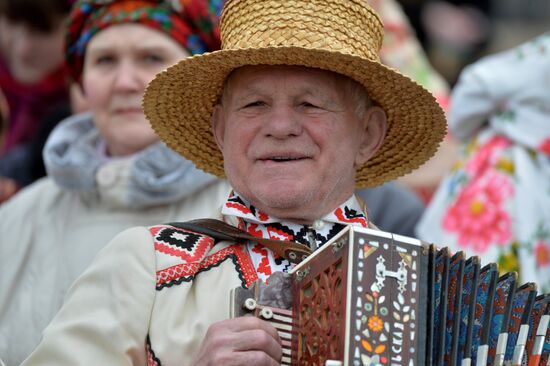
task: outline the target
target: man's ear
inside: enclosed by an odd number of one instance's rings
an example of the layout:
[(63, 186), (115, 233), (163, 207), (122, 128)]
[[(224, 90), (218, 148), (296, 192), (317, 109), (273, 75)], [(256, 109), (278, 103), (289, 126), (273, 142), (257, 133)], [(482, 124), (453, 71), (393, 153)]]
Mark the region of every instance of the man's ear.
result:
[(387, 116), (383, 109), (377, 106), (372, 106), (366, 111), (362, 123), (363, 121), (364, 132), (361, 144), (355, 160), (355, 166), (358, 168), (367, 162), (378, 150), (382, 146), (387, 130)]
[(223, 107), (221, 104), (217, 104), (214, 108), (211, 119), (212, 130), (213, 132), (214, 138), (220, 150), (223, 151), (224, 138), (225, 126), (225, 120), (224, 116)]

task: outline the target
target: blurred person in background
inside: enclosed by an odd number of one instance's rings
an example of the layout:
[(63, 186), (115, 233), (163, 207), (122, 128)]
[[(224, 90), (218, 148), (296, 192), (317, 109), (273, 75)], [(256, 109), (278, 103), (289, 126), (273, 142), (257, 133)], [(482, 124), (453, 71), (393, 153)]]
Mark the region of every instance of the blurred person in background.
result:
[(197, 0), (193, 1), (117, 0), (76, 3), (71, 13), (66, 48), (67, 63), (72, 77), (81, 87), (90, 112), (72, 116), (58, 124), (47, 141), (44, 153), (48, 176), (28, 186), (0, 207), (0, 336), (0, 356), (8, 366), (17, 365), (27, 356), (40, 340), (40, 334), (61, 306), (66, 290), (88, 265), (99, 250), (117, 233), (131, 226), (186, 220), (208, 216), (224, 202), (230, 191), (226, 183), (196, 169), (192, 163), (166, 147), (152, 130), (141, 109), (142, 95), (147, 84), (159, 72), (182, 58), (220, 47), (217, 20), (221, 5), (216, 1)]
[(492, 38), (491, 11), (491, 0), (399, 0), (411, 22), (420, 42), (428, 54), (434, 66), (446, 79), (452, 86), (456, 82), (456, 78), (463, 67), (476, 60), (483, 54)]
[[(456, 146), (450, 139), (446, 139), (442, 144), (437, 154), (424, 165), (412, 173), (395, 181), (373, 188), (357, 190), (357, 194), (367, 205), (367, 209), (373, 221), (382, 230), (409, 236), (415, 236), (414, 229), (423, 213), (425, 202), (429, 201), (431, 195), (440, 182), (444, 172), (450, 169), (452, 163), (456, 158)], [(384, 41), (381, 51), (381, 58), (384, 63), (410, 77), (430, 91), (445, 110), (448, 104), (449, 88), (446, 81), (432, 67), (424, 51), (416, 38), (407, 18), (398, 2), (394, 0), (369, 0), (368, 2), (378, 13), (384, 23)]]
[[(369, 0), (370, 4), (379, 14), (384, 24), (384, 42), (381, 52), (381, 59), (385, 64), (398, 70), (410, 77), (430, 91), (444, 110), (448, 110), (449, 88), (447, 81), (433, 68), (408, 19), (400, 4), (395, 0)], [(422, 199), (424, 204), (429, 201), (444, 175), (449, 170), (457, 157), (457, 144), (450, 136), (446, 137), (435, 156), (417, 170), (397, 180), (398, 184), (411, 190)], [(414, 229), (403, 235), (414, 236)], [(386, 230), (398, 233), (398, 231), (385, 228)]]
[(444, 179), (417, 228), (418, 238), (443, 245), (447, 245), (454, 251), (463, 250), (469, 255), (479, 255), (484, 262), (497, 262), (503, 271), (518, 271), (522, 282), (536, 282), (542, 292), (550, 291), (550, 92), (550, 32), (512, 49), (487, 57), (466, 68), (461, 75), (452, 95), (449, 123), (452, 134), (462, 141), (461, 159), (457, 161), (452, 172)]
[(453, 86), (456, 82), (459, 74), (464, 67), (477, 60), (484, 54), (492, 37), (492, 27), (490, 15), (490, 0), (453, 0), (437, 1), (433, 0), (427, 2), (422, 12), (421, 19), (423, 27), (426, 33), (426, 43), (428, 52), (433, 63)]
[[(41, 158), (41, 150), (44, 141), (36, 135), (47, 135), (51, 129), (47, 127), (48, 123), (43, 121), (48, 118), (57, 118), (57, 122), (68, 114), (68, 81), (63, 62), (64, 24), (70, 9), (70, 0), (0, 0), (0, 89), (5, 96), (7, 107), (6, 116), (0, 128), (1, 141), (0, 146), (0, 202), (6, 200), (19, 188), (44, 175), (43, 164)], [(30, 145), (41, 143), (42, 145), (34, 148)]]
[(450, 89), (447, 82), (432, 66), (407, 16), (402, 7), (397, 0), (368, 0), (369, 4), (378, 12), (384, 24), (384, 42), (381, 52), (381, 58), (383, 63), (399, 70), (429, 90), (435, 97), (444, 110), (447, 110)]

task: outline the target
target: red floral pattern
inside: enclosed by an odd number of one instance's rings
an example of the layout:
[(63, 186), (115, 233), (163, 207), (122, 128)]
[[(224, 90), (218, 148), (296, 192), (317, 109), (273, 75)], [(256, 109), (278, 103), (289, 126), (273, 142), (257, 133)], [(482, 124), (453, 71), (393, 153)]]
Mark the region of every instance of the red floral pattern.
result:
[(550, 263), (550, 243), (540, 240), (535, 247), (535, 254), (537, 266), (542, 267), (548, 266)]
[(471, 158), (467, 163), (465, 169), (471, 176), (477, 176), (489, 170), (496, 165), (503, 150), (511, 146), (511, 142), (507, 139), (501, 136), (496, 135), (483, 145), (472, 154)]
[(548, 155), (550, 155), (550, 137), (546, 139), (540, 144), (539, 150)]
[(443, 227), (450, 232), (455, 232), (458, 237), (458, 244), (463, 247), (472, 247), (476, 252), (483, 253), (491, 244), (506, 245), (512, 237), (510, 216), (502, 207), (503, 200), (511, 195), (513, 188), (507, 177), (498, 173), (494, 173), (477, 180), (460, 192), (454, 204), (450, 206), (444, 218)]

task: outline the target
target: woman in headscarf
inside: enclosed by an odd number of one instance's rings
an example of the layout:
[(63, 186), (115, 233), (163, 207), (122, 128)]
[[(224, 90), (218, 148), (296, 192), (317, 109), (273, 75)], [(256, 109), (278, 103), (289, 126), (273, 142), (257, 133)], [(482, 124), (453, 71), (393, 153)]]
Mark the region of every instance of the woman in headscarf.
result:
[(91, 113), (75, 115), (61, 122), (51, 134), (43, 152), (49, 176), (31, 185), (0, 207), (0, 294), (0, 356), (8, 366), (20, 363), (38, 343), (42, 331), (61, 306), (65, 292), (113, 235), (130, 226), (185, 220), (207, 216), (227, 198), (229, 192), (226, 183), (196, 169), (193, 164), (167, 148), (153, 132), (141, 109), (142, 95), (147, 84), (161, 70), (185, 57), (219, 47), (217, 20), (221, 5), (214, 1), (183, 1), (118, 0), (114, 1), (81, 1), (75, 4), (70, 17), (66, 49), (67, 63), (72, 77), (82, 88)]

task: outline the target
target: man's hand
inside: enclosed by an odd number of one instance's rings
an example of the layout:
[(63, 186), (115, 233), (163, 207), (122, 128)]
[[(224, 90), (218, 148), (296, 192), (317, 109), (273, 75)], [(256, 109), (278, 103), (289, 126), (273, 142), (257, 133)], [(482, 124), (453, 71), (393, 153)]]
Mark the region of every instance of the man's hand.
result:
[(279, 366), (282, 358), (282, 352), (281, 341), (275, 328), (271, 324), (254, 317), (249, 316), (221, 321), (210, 326), (193, 363), (194, 366), (208, 366), (213, 365), (236, 366), (246, 365), (263, 366)]

